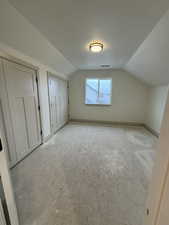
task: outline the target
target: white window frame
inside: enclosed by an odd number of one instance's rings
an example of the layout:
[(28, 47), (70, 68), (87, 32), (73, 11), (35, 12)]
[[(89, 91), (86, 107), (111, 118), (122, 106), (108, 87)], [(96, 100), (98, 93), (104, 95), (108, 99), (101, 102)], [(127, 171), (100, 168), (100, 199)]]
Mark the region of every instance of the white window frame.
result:
[[(112, 78), (108, 77), (103, 78), (95, 77), (87, 77), (86, 79), (85, 77), (84, 92), (84, 101), (85, 105), (90, 106), (111, 106), (112, 104)], [(86, 103), (86, 86), (88, 78), (89, 79), (96, 79), (100, 81), (101, 80), (110, 80), (111, 81), (111, 85), (110, 94), (111, 92), (110, 97), (110, 103), (106, 104), (97, 103), (95, 104), (90, 104)]]

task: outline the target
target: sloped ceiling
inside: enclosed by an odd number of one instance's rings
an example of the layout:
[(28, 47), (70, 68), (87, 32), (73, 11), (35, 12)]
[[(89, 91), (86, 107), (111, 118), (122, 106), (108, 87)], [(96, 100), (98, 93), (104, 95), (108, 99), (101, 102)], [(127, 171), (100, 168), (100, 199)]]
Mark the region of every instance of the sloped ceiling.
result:
[(169, 83), (169, 10), (161, 19), (146, 39), (141, 45), (133, 56), (128, 63), (125, 68), (134, 75), (150, 84), (155, 85), (164, 85)]
[(74, 66), (56, 49), (56, 47), (51, 44), (34, 26), (11, 5), (7, 0), (0, 0), (0, 50), (7, 51), (8, 54), (11, 54), (15, 52), (14, 57), (16, 53), (16, 51), (22, 53), (21, 55), (25, 55), (34, 59), (38, 62), (46, 66), (47, 66), (60, 75), (67, 75), (75, 70)]
[[(168, 80), (168, 63), (167, 61), (169, 42), (165, 36), (168, 35), (167, 16), (158, 23), (160, 19), (166, 12), (169, 7), (169, 0), (114, 0), (56, 0), (9, 0), (10, 3), (37, 28), (55, 48), (59, 50), (64, 57), (77, 69), (100, 69), (102, 64), (108, 64), (112, 68), (124, 68), (140, 79), (152, 85), (165, 84)], [(100, 40), (104, 43), (105, 49), (100, 55), (92, 54), (88, 49), (88, 43), (93, 40)], [(162, 29), (163, 34), (163, 38), (159, 37)]]

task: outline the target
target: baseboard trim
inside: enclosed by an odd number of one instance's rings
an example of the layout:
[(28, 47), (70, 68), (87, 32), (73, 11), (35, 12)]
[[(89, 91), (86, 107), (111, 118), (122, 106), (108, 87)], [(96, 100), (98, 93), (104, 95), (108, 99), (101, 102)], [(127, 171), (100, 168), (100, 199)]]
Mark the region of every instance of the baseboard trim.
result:
[(68, 121), (64, 122), (64, 123), (59, 125), (55, 132), (52, 133), (43, 139), (43, 143), (47, 142), (50, 138), (51, 138), (61, 129), (69, 122)]
[(77, 119), (70, 119), (69, 122), (73, 122), (86, 123), (101, 124), (108, 125), (113, 126), (111, 125), (118, 126), (123, 126), (138, 127), (143, 127), (147, 130), (152, 134), (158, 138), (159, 138), (159, 133), (154, 130), (145, 124), (143, 123), (133, 122), (129, 122), (113, 121), (103, 121), (93, 120)]
[(67, 120), (65, 123), (61, 124), (57, 130), (56, 131), (56, 132), (51, 134), (44, 138), (43, 139), (41, 144), (36, 147), (27, 154), (21, 159), (15, 162), (11, 165), (10, 164), (10, 169), (13, 169), (14, 168), (21, 162), (35, 151), (41, 146), (45, 143), (51, 138), (60, 130), (69, 122)]
[(48, 135), (48, 136), (43, 138), (43, 143), (47, 142), (53, 135), (54, 134), (52, 134)]
[(54, 135), (65, 126), (68, 122), (67, 120), (66, 122), (65, 122), (58, 127), (56, 131), (55, 131), (53, 135)]
[(158, 138), (159, 138), (159, 136), (160, 134), (156, 131), (145, 124), (144, 123), (144, 128), (150, 132), (151, 133)]
[(73, 122), (88, 123), (102, 124), (109, 125), (122, 126), (126, 125), (124, 126), (134, 126), (143, 127), (144, 125), (143, 123), (133, 122), (128, 122), (112, 121), (107, 121), (93, 120), (77, 119), (70, 119), (69, 122)]
[(18, 165), (28, 157), (34, 152), (42, 145), (44, 144), (42, 143), (36, 147), (29, 152), (30, 153), (25, 154), (22, 158), (15, 162), (13, 163), (15, 164), (10, 165), (10, 169), (12, 169), (16, 167)]

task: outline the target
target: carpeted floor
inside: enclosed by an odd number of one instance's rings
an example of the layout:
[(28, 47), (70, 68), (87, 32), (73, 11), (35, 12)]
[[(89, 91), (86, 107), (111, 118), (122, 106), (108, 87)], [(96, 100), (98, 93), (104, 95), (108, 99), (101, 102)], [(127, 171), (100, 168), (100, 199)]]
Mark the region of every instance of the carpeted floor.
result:
[(143, 128), (123, 127), (116, 127), (91, 124), (70, 123), (62, 129), (49, 141), (40, 147), (12, 170), (12, 175), (21, 225), (143, 225), (142, 221), (145, 214), (145, 204), (148, 192), (148, 187), (151, 175), (154, 158), (157, 139)]

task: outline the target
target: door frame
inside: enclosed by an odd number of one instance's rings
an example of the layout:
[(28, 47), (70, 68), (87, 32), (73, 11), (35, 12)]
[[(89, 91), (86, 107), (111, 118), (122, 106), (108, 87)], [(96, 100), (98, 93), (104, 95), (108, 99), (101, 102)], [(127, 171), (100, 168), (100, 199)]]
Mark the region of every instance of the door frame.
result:
[[(22, 159), (17, 160), (17, 159), (14, 155), (14, 161), (10, 163), (10, 166), (11, 168), (21, 161), (28, 155), (32, 152), (43, 143), (42, 123), (42, 119), (40, 103), (39, 82), (39, 68), (33, 65), (16, 58), (11, 56), (5, 56), (5, 57), (0, 55), (0, 77), (3, 81), (3, 83), (0, 82), (0, 87), (1, 91), (0, 96), (0, 109), (2, 112), (2, 119), (4, 127), (3, 127), (5, 135), (6, 143), (6, 151), (9, 159), (10, 154), (9, 147), (10, 146), (14, 146), (14, 140), (13, 127), (11, 126), (12, 122), (12, 119), (10, 111), (9, 104), (7, 89), (5, 84), (4, 75), (4, 69), (2, 60), (7, 60), (5, 61), (11, 62), (35, 71), (36, 77), (37, 92), (38, 110), (39, 117), (40, 135), (40, 144), (33, 149), (28, 153), (25, 154)], [(10, 140), (8, 140), (8, 138), (10, 135)], [(15, 151), (14, 154), (16, 154), (16, 151), (14, 150)], [(8, 136), (7, 135), (8, 132)]]
[(15, 199), (12, 184), (9, 167), (9, 163), (7, 158), (6, 149), (6, 143), (4, 137), (3, 131), (1, 129), (0, 131), (0, 136), (2, 147), (1, 151), (0, 152), (0, 176), (1, 178), (4, 191), (5, 199), (6, 202), (9, 215), (9, 220), (10, 218), (11, 225), (19, 225), (19, 221), (17, 209), (15, 201)]
[[(158, 145), (158, 150), (156, 155), (155, 166), (154, 164), (152, 179), (150, 184), (149, 193), (147, 201), (147, 210), (145, 219), (144, 224), (147, 225), (160, 225), (158, 224), (158, 220), (161, 216), (162, 219), (160, 212), (161, 212), (162, 204), (164, 197), (164, 193), (169, 173), (169, 150), (168, 152), (169, 146), (169, 92), (168, 95), (167, 99), (164, 113), (161, 127), (159, 140)], [(169, 222), (164, 220), (166, 225), (167, 224)], [(169, 199), (168, 201), (168, 206), (169, 204)]]

